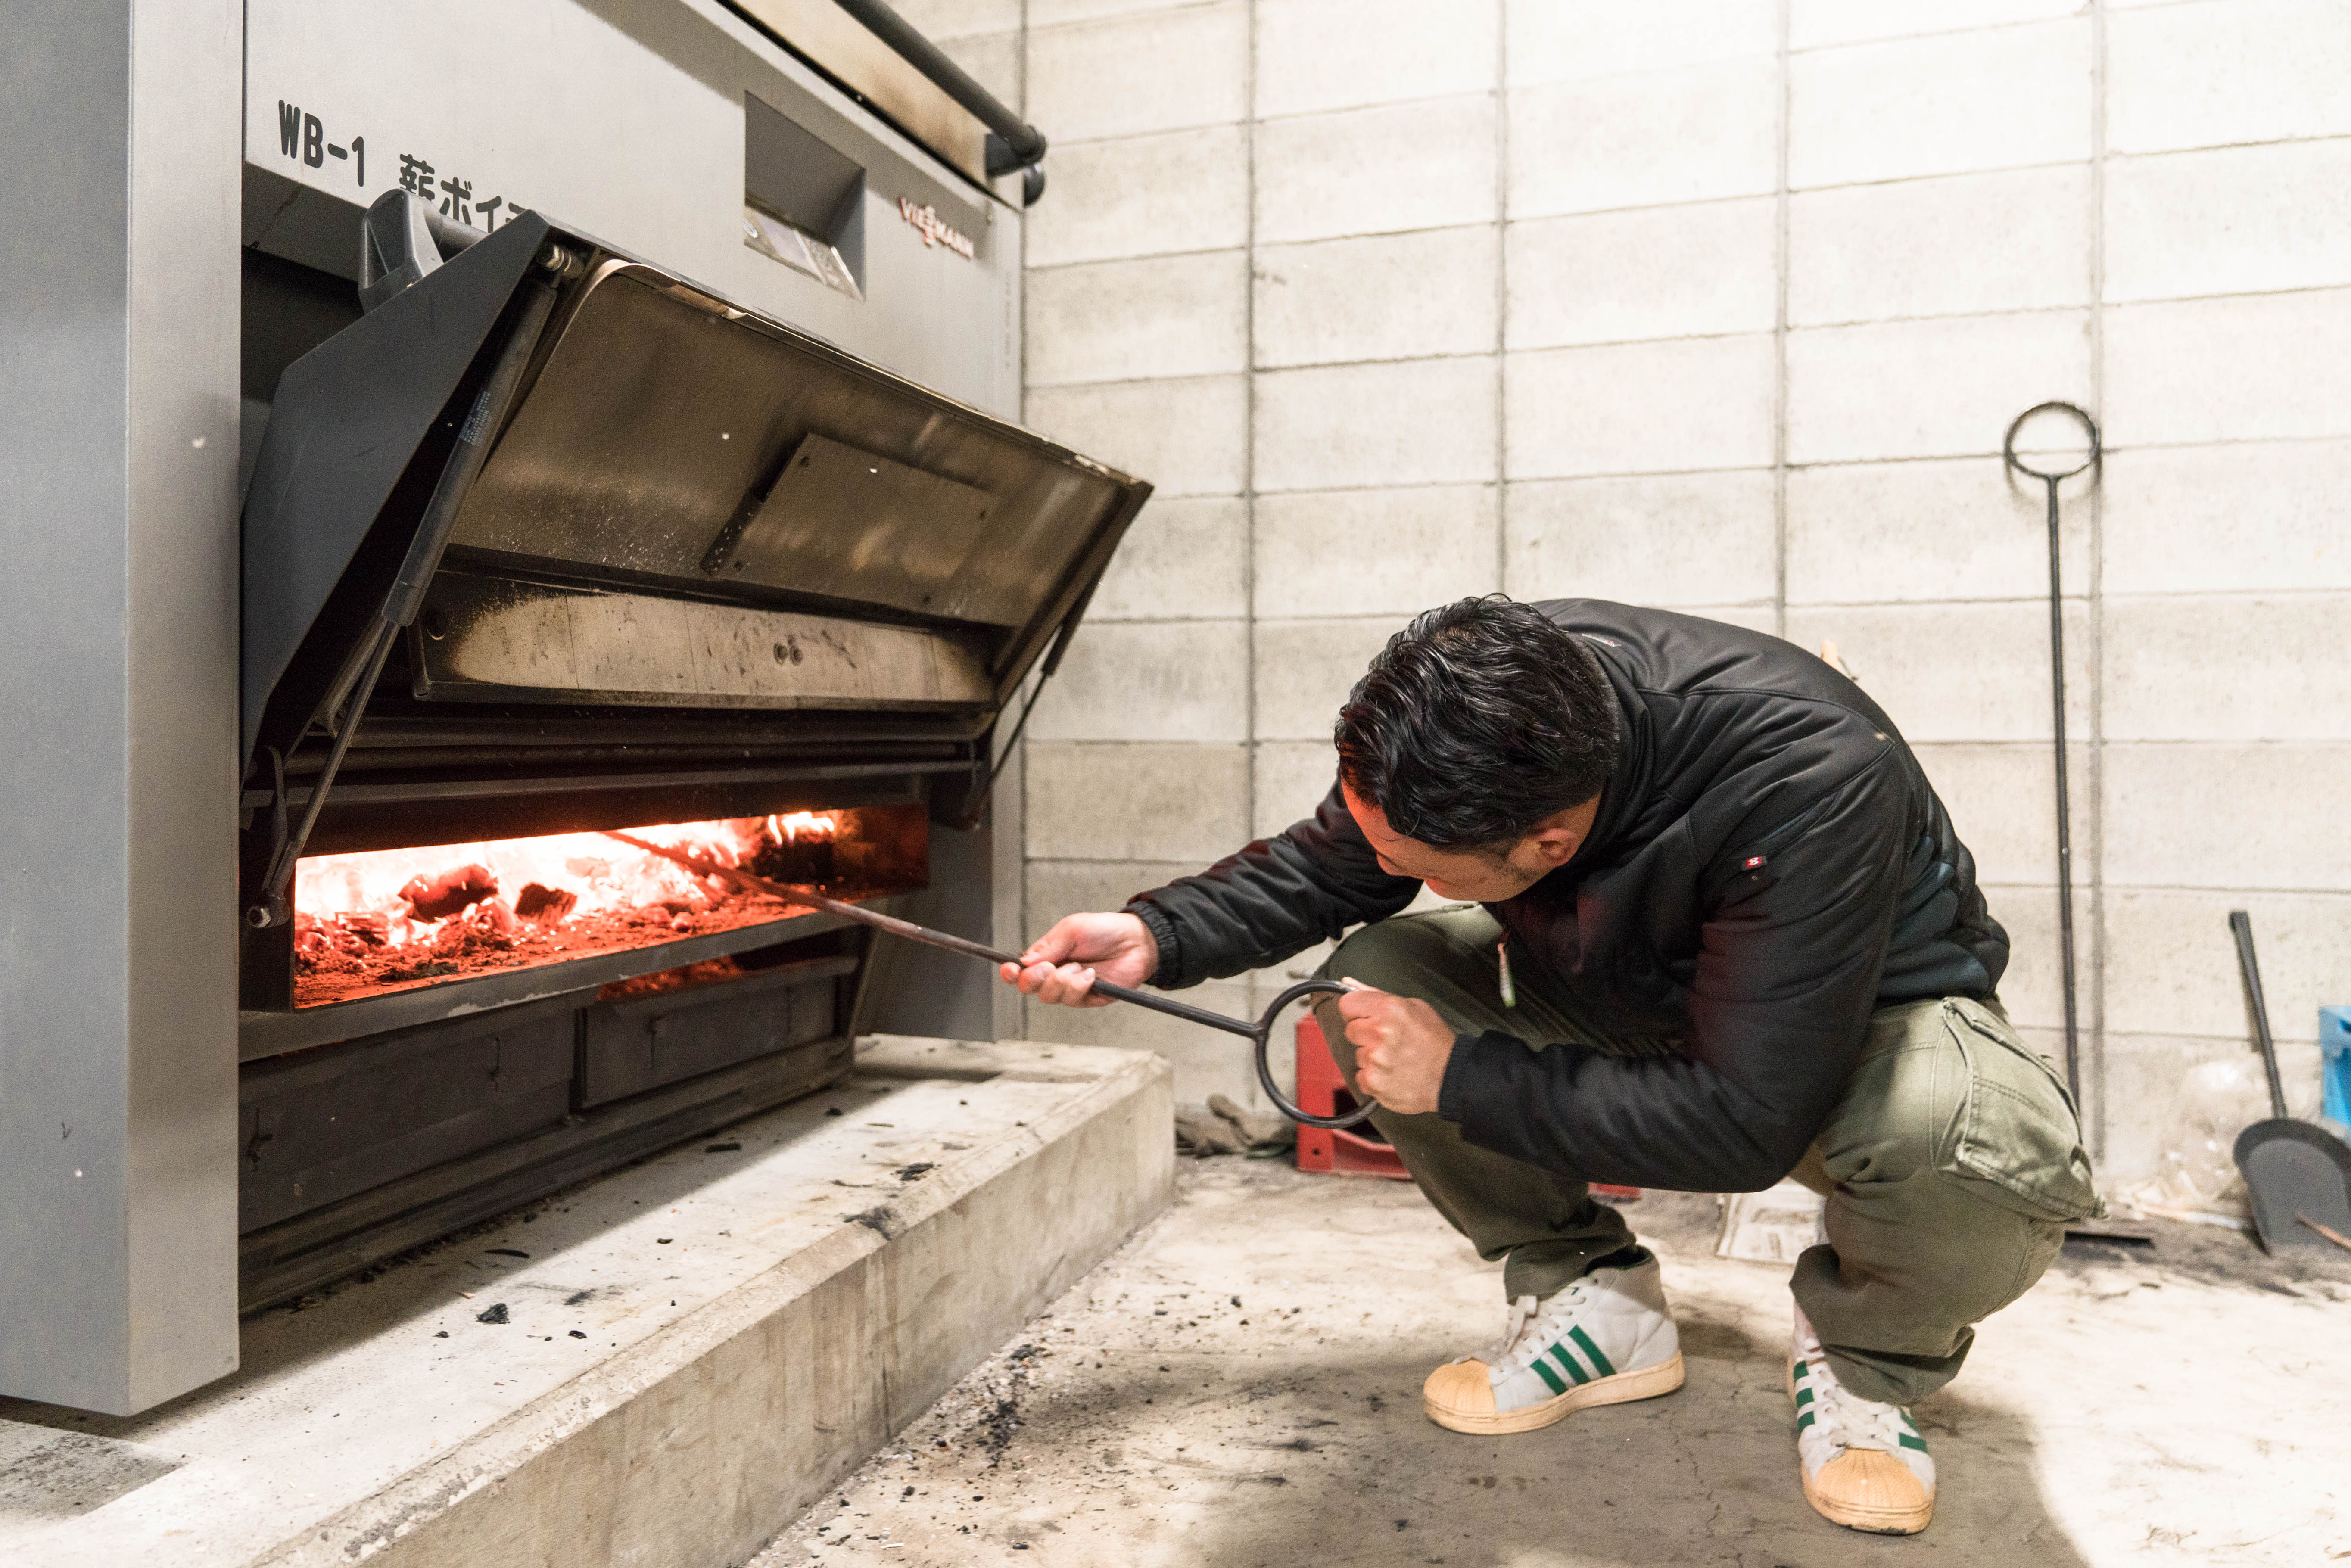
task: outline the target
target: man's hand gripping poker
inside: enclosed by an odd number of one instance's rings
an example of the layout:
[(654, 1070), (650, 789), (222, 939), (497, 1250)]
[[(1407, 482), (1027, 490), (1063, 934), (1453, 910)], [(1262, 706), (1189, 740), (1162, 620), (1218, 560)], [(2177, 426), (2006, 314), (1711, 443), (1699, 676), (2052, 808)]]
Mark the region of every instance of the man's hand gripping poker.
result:
[[(1435, 1111), (1455, 1035), (1428, 1003), (1378, 991), (1348, 978), (1349, 993), (1336, 1001), (1350, 1042), (1357, 1051), (1357, 1084), (1366, 1095), (1400, 1114)], [(1138, 917), (1122, 912), (1071, 915), (1057, 924), (1022, 953), (1020, 966), (1001, 965), (1000, 977), (1048, 1003), (1074, 1007), (1107, 1007), (1108, 999), (1090, 994), (1096, 976), (1130, 988), (1143, 985), (1158, 967), (1158, 947), (1149, 930)]]

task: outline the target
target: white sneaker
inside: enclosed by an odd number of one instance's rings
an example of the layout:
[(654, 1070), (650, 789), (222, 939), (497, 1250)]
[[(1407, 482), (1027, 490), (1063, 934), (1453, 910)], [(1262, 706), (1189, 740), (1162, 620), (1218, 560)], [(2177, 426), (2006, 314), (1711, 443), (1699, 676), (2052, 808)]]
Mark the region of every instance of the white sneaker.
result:
[(1452, 1430), (1479, 1434), (1519, 1433), (1546, 1427), (1579, 1409), (1656, 1396), (1680, 1387), (1685, 1374), (1677, 1331), (1666, 1303), (1657, 1260), (1645, 1250), (1638, 1264), (1595, 1270), (1546, 1298), (1522, 1294), (1510, 1307), (1504, 1336), (1487, 1351), (1437, 1367), (1424, 1384), (1424, 1408), (1430, 1419)]
[(1937, 1474), (1922, 1434), (1907, 1407), (1865, 1399), (1843, 1388), (1830, 1368), (1817, 1337), (1800, 1310), (1796, 1315), (1788, 1383), (1796, 1411), (1796, 1433), (1803, 1492), (1815, 1511), (1833, 1521), (1862, 1531), (1908, 1534), (1924, 1530), (1932, 1518)]

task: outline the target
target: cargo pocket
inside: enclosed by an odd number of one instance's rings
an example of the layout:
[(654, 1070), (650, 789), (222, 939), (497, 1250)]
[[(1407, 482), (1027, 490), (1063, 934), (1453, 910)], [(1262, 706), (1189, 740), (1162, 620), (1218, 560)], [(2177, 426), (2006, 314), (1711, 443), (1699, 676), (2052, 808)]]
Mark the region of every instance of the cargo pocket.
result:
[(1963, 1063), (1962, 1096), (1938, 1163), (1943, 1173), (1991, 1202), (2034, 1218), (2059, 1223), (2086, 1218), (2101, 1210), (2088, 1158), (2081, 1145), (2078, 1118), (2064, 1082), (2043, 1060), (2025, 1047), (1998, 1016), (1967, 998), (1949, 998), (1943, 1005), (1943, 1021)]

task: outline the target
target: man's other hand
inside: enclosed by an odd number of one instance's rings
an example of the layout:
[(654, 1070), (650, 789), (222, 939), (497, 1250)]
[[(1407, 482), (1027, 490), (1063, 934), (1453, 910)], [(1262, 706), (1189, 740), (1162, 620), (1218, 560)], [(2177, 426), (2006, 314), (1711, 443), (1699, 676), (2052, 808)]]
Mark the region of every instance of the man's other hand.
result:
[(1090, 993), (1096, 977), (1131, 988), (1142, 985), (1157, 970), (1159, 956), (1155, 938), (1138, 917), (1125, 913), (1087, 913), (1063, 917), (1023, 953), (1019, 966), (1008, 964), (999, 967), (1000, 977), (1048, 1003), (1076, 1007), (1107, 1007), (1111, 999)]
[(1359, 1087), (1386, 1109), (1402, 1114), (1434, 1113), (1455, 1039), (1454, 1032), (1427, 1002), (1362, 988), (1337, 998), (1335, 1006), (1345, 1023), (1345, 1036), (1356, 1051), (1355, 1075)]

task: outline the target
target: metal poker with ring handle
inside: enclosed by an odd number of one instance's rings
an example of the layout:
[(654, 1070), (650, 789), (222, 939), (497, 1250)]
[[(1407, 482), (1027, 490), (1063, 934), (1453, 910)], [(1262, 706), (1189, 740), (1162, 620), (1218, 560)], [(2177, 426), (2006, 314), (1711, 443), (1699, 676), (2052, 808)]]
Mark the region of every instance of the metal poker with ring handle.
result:
[[(1375, 1106), (1370, 1103), (1344, 1116), (1322, 1116), (1303, 1110), (1280, 1090), (1271, 1072), (1269, 1054), (1273, 1028), (1283, 1012), (1300, 998), (1317, 994), (1343, 994), (1353, 988), (1337, 981), (1313, 978), (1293, 986), (1278, 995), (1254, 1024), (1104, 980), (1096, 976), (1091, 992), (1253, 1040), (1257, 1077), (1269, 1100), (1284, 1116), (1303, 1125), (1333, 1130), (1351, 1128), (1366, 1120)], [(797, 904), (831, 914), (925, 945), (998, 964), (1022, 965), (1019, 956), (796, 886), (778, 883), (615, 830), (604, 835), (707, 875)]]
[[(2081, 1097), (2073, 912), (2071, 898), (2071, 862), (2063, 617), (2061, 586), (2060, 483), (2094, 467), (2099, 461), (2103, 448), (2098, 425), (2085, 411), (2069, 402), (2054, 400), (2035, 405), (2016, 417), (2008, 428), (2002, 447), (2006, 466), (2045, 485), (2049, 567), (2050, 635), (2052, 653), (2059, 900), (2067, 1085), (2078, 1108)], [(2032, 466), (2018, 455), (2018, 434), (2028, 422), (2043, 413), (2063, 414), (2079, 423), (2088, 438), (2087, 454), (2074, 466), (2054, 472)]]

